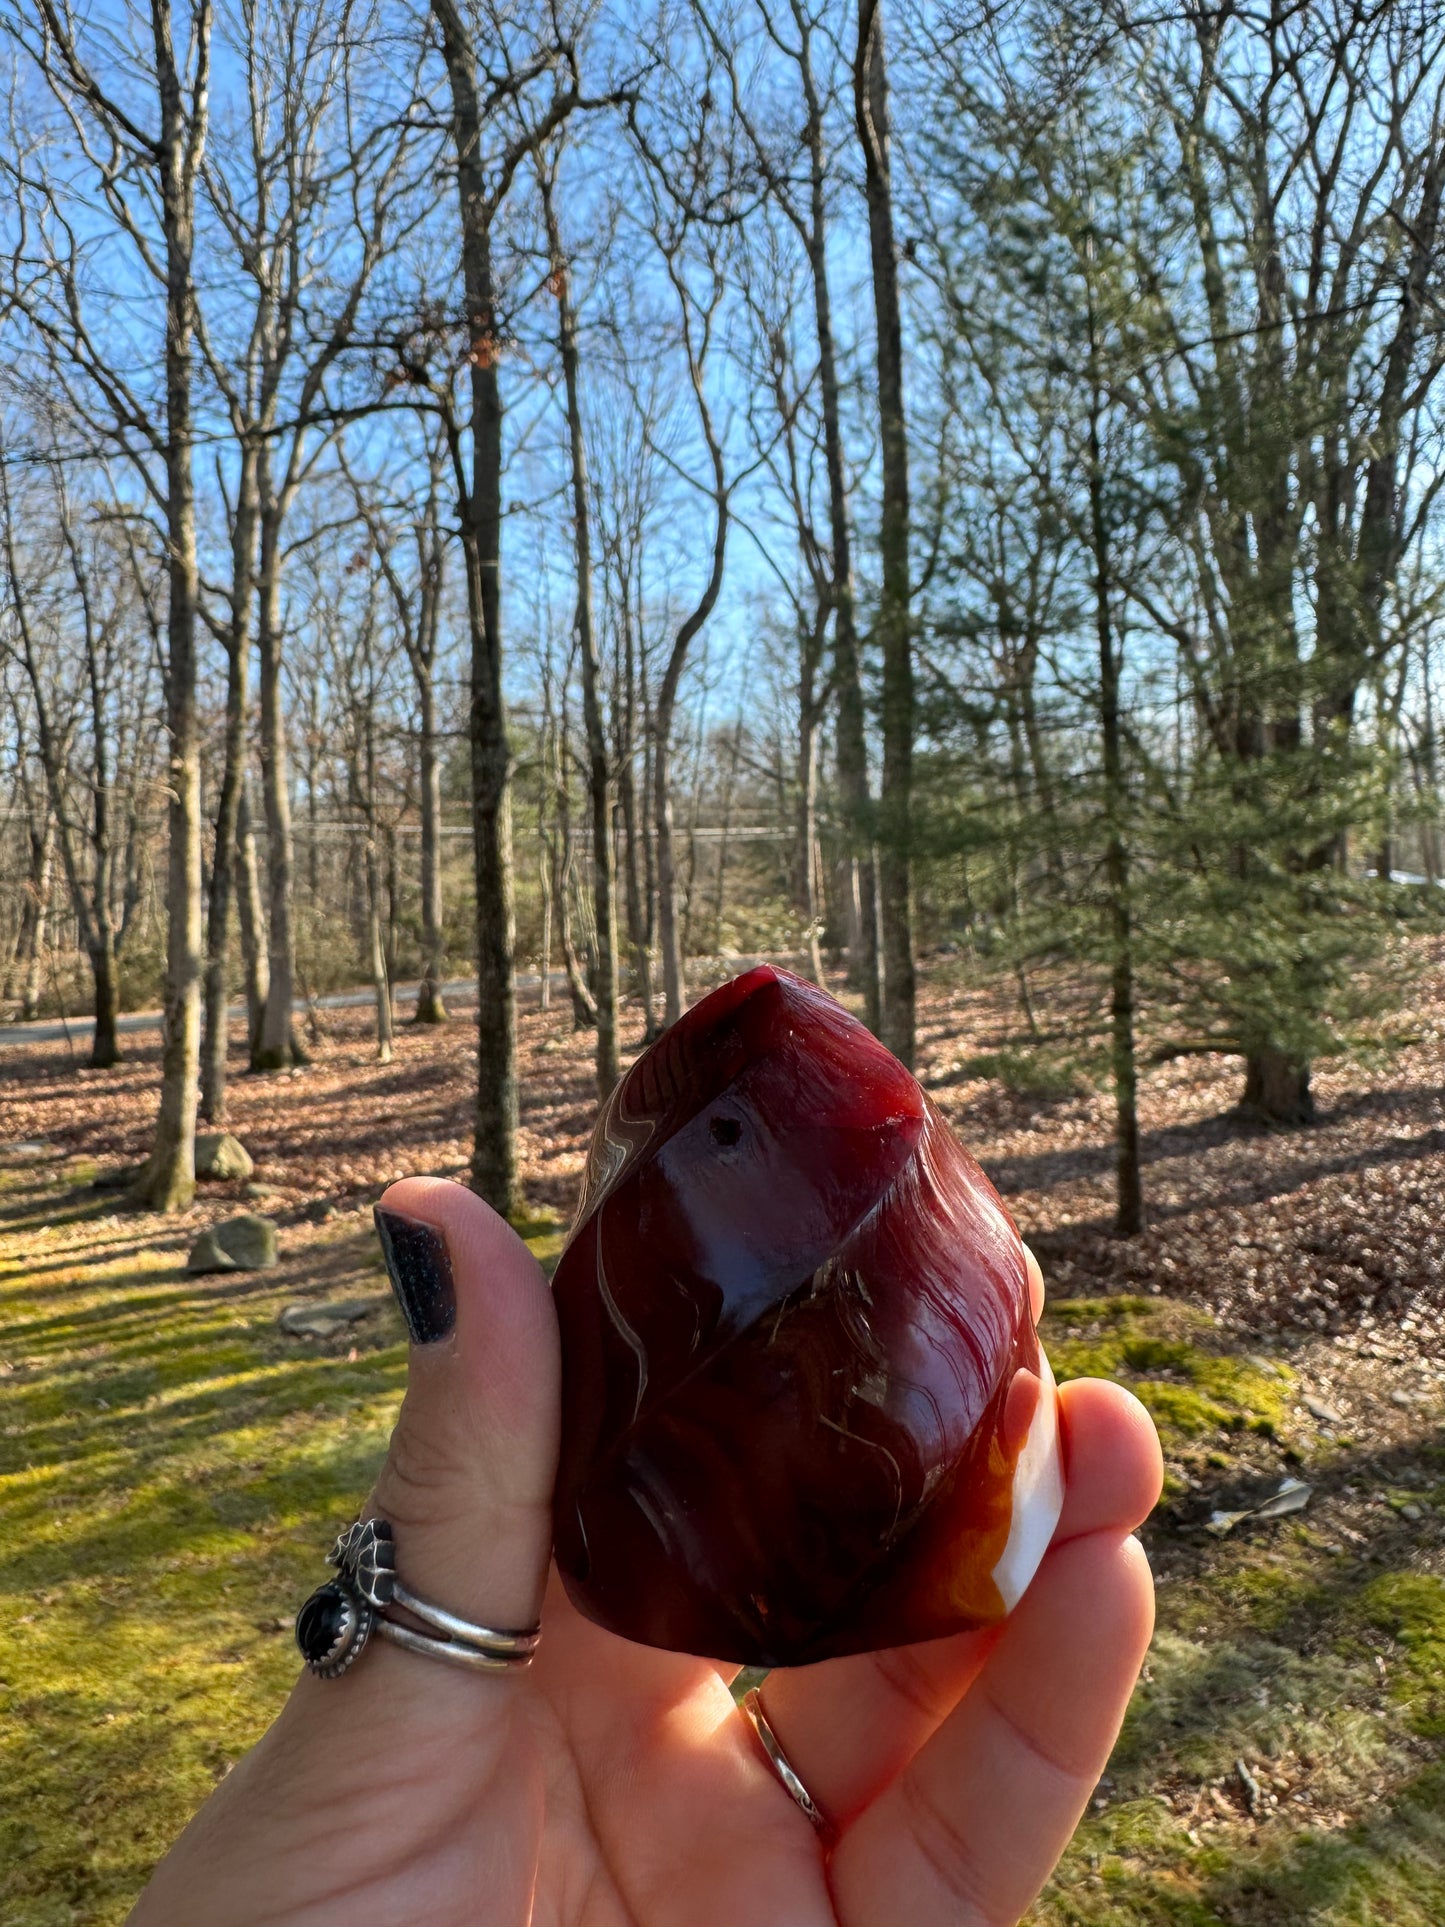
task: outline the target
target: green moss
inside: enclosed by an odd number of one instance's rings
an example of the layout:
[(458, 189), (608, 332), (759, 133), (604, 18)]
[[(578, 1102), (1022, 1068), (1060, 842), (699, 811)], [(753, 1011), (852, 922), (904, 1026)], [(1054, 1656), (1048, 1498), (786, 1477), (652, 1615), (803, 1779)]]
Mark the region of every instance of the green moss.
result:
[(1338, 1832), (1311, 1829), (1293, 1836), (1276, 1835), (1209, 1884), (1208, 1892), (1229, 1927), (1437, 1927), (1445, 1917), (1445, 1769), (1435, 1766), (1405, 1784), (1393, 1797), (1379, 1803), (1366, 1821)]
[(565, 1223), (551, 1215), (523, 1215), (512, 1218), (511, 1223), (550, 1277), (566, 1243), (567, 1227)]
[(1042, 1333), (1059, 1379), (1096, 1375), (1124, 1382), (1149, 1409), (1161, 1431), (1167, 1451), (1224, 1432), (1249, 1431), (1273, 1437), (1287, 1430), (1293, 1373), (1269, 1360), (1257, 1362), (1228, 1353), (1214, 1324), (1205, 1313), (1159, 1299), (1119, 1298), (1114, 1300), (1057, 1301), (1047, 1310)]
[[(1439, 1927), (1438, 1897), (1445, 1879), (1445, 1819), (1437, 1806), (1441, 1769), (1415, 1776), (1407, 1733), (1391, 1715), (1369, 1650), (1351, 1636), (1351, 1627), (1377, 1612), (1398, 1629), (1422, 1624), (1433, 1640), (1435, 1602), (1412, 1588), (1369, 1588), (1344, 1600), (1309, 1572), (1250, 1571), (1237, 1565), (1206, 1577), (1197, 1597), (1162, 1596), (1160, 1629), (1110, 1767), (1108, 1804), (1087, 1816), (1034, 1917), (1041, 1927), (1207, 1922), (1222, 1927)], [(1269, 1762), (1289, 1761), (1312, 1804), (1276, 1807), (1252, 1821), (1238, 1800), (1234, 1762), (1242, 1757), (1258, 1764), (1267, 1786)], [(1369, 1801), (1365, 1816), (1351, 1829), (1324, 1831), (1319, 1822)], [(1214, 1795), (1221, 1790), (1235, 1817), (1221, 1823)], [(1191, 1837), (1176, 1807), (1203, 1824)], [(1161, 1784), (1176, 1790), (1173, 1801), (1159, 1797)]]
[(555, 1269), (566, 1243), (566, 1231), (562, 1227), (547, 1233), (528, 1237), (526, 1241), (533, 1254), (550, 1278)]
[(1051, 1301), (1044, 1316), (1050, 1324), (1061, 1329), (1070, 1329), (1102, 1320), (1114, 1321), (1151, 1314), (1159, 1315), (1161, 1311), (1160, 1300), (1152, 1297), (1128, 1295), (1095, 1298), (1065, 1298)]
[[(27, 1198), (13, 1186), (0, 1248), (0, 1618), (0, 1783), (26, 1797), (0, 1801), (0, 1919), (30, 1927), (119, 1921), (157, 1858), (216, 1780), (274, 1716), (296, 1671), (289, 1616), (321, 1572), (319, 1553), (365, 1492), (385, 1446), (404, 1382), (405, 1348), (399, 1319), (386, 1312), (330, 1350), (284, 1338), (274, 1324), (284, 1286), (233, 1299), (180, 1275), (183, 1234), (153, 1249), (155, 1222), (116, 1217), (112, 1205), (34, 1189)], [(355, 1288), (375, 1286), (367, 1241), (338, 1234)]]
[(1396, 1645), (1389, 1667), (1393, 1696), (1402, 1703), (1414, 1730), (1433, 1739), (1445, 1739), (1445, 1580), (1433, 1574), (1410, 1571), (1381, 1574), (1366, 1586), (1357, 1604), (1359, 1621), (1387, 1635)]

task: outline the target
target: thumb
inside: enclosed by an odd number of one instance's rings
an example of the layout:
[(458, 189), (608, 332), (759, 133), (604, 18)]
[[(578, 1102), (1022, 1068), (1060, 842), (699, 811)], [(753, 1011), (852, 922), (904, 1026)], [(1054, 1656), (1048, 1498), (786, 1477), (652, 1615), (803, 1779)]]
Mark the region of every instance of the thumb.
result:
[(558, 1440), (559, 1346), (553, 1301), (541, 1269), (513, 1230), (478, 1197), (460, 1184), (415, 1177), (388, 1187), (375, 1213), (383, 1255), (412, 1338), (407, 1392), (368, 1511), (392, 1522), (399, 1577), (412, 1592), (466, 1618), (503, 1630), (524, 1629), (538, 1619), (552, 1536), (552, 1496)]
[[(484, 1674), (406, 1650), (374, 1634), (352, 1668), (333, 1681), (302, 1674), (279, 1720), (202, 1808), (159, 1869), (132, 1916), (132, 1927), (286, 1919), (475, 1920), (478, 1893), (493, 1896), (497, 1918), (528, 1917), (542, 1822), (543, 1778), (523, 1666)], [(475, 1195), (457, 1184), (417, 1177), (389, 1187), (376, 1213), (383, 1252), (412, 1337), (408, 1386), (388, 1454), (365, 1513), (392, 1523), (398, 1577), (413, 1594), (471, 1622), (514, 1631), (537, 1623), (549, 1553), (559, 1405), (559, 1343), (551, 1295), (540, 1269), (515, 1233)]]

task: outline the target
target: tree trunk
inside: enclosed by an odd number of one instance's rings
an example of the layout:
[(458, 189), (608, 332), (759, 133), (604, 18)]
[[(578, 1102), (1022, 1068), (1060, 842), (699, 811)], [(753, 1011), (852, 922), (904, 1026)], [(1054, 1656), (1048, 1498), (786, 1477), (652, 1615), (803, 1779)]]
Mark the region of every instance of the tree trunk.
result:
[[(654, 716), (644, 659), (640, 671), (644, 739), (643, 750), (643, 793), (646, 805), (641, 815), (642, 882), (644, 939), (649, 957), (655, 956), (658, 927), (657, 862), (652, 810), (654, 738)], [(641, 618), (639, 612), (639, 635), (641, 631)]]
[(550, 848), (543, 830), (539, 867), (539, 877), (542, 900), (542, 930), (539, 979), (539, 1007), (544, 1012), (550, 1010), (553, 898), (550, 870)]
[(805, 18), (797, 13), (808, 116), (806, 136), (810, 162), (810, 204), (807, 245), (813, 289), (815, 325), (819, 350), (819, 385), (828, 483), (834, 627), (833, 649), (837, 704), (836, 764), (849, 852), (856, 868), (858, 916), (848, 919), (849, 982), (863, 993), (865, 1023), (878, 1034), (883, 1022), (883, 976), (873, 855), (874, 811), (869, 782), (865, 714), (851, 549), (851, 534), (841, 419), (840, 392), (827, 265), (827, 211), (828, 161), (822, 112), (813, 77)]
[(1432, 893), (1441, 878), (1440, 810), (1441, 806), (1438, 736), (1436, 728), (1431, 635), (1428, 627), (1421, 636), (1421, 683), (1422, 699), (1418, 757), (1424, 780), (1424, 815), (1421, 827), (1422, 866), (1428, 888)]
[[(106, 1068), (118, 1061), (114, 927), (110, 913), (107, 872), (109, 851), (108, 789), (98, 745), (103, 741), (103, 724), (97, 724), (97, 760), (93, 830), (95, 876), (87, 889), (79, 852), (79, 840), (68, 810), (64, 753), (53, 726), (40, 677), (34, 639), (14, 553), (13, 528), (7, 503), (5, 524), (12, 607), (22, 643), (22, 653), (33, 696), (49, 809), (46, 817), (55, 824), (77, 932), (91, 966), (95, 992), (95, 1024), (91, 1056), (92, 1066)], [(101, 711), (94, 678), (95, 659), (91, 652), (92, 700)]]
[(368, 826), (365, 847), (365, 871), (368, 907), (368, 937), (369, 963), (375, 997), (377, 1062), (386, 1065), (393, 1061), (393, 1021), (390, 974), (388, 970), (381, 912), (382, 880), (374, 830)]
[(672, 704), (658, 702), (653, 753), (653, 807), (659, 947), (663, 974), (664, 1026), (677, 1022), (684, 1007), (684, 970), (680, 940), (680, 907), (675, 861), (670, 747), (666, 738), (671, 726)]
[(743, 720), (740, 714), (735, 722), (724, 801), (723, 818), (720, 831), (714, 897), (712, 949), (716, 955), (722, 951), (722, 929), (726, 896), (726, 874), (738, 767), (741, 756), (743, 736)]
[(511, 1216), (521, 1208), (516, 1139), (518, 1115), (515, 1033), (514, 926), (511, 836), (511, 761), (504, 700), (500, 585), (502, 406), (498, 369), (500, 348), (494, 302), (491, 224), (498, 206), (482, 162), (482, 111), (477, 88), (477, 56), (455, 0), (430, 0), (440, 32), (452, 99), (470, 370), (472, 473), (463, 508), (471, 650), (469, 733), (474, 846), (478, 989), (478, 1068), (471, 1175), (472, 1186), (500, 1213)]
[(662, 958), (665, 1026), (674, 1023), (682, 1013), (685, 997), (671, 779), (671, 735), (679, 687), (691, 644), (712, 613), (722, 586), (730, 519), (729, 492), (721, 446), (706, 402), (701, 365), (694, 356), (689, 339), (690, 378), (713, 473), (714, 535), (710, 574), (700, 599), (677, 630), (653, 711), (652, 772), (659, 946)]
[(1270, 1123), (1309, 1124), (1316, 1120), (1316, 1112), (1310, 1085), (1310, 1066), (1271, 1045), (1265, 1045), (1247, 1053), (1243, 1108)]
[(838, 864), (836, 884), (842, 911), (842, 929), (844, 945), (850, 960), (859, 954), (862, 941), (863, 909), (859, 861), (856, 857), (844, 856)]
[(577, 951), (572, 922), (573, 865), (569, 853), (569, 841), (564, 830), (559, 835), (552, 850), (552, 897), (556, 904), (559, 940), (572, 1010), (574, 1033), (589, 1030), (596, 1026), (596, 1005)]
[(879, 904), (883, 949), (883, 1042), (911, 1069), (915, 1052), (915, 970), (913, 952), (911, 793), (915, 713), (910, 622), (908, 469), (897, 257), (894, 243), (887, 89), (881, 0), (860, 0), (855, 92), (858, 129), (863, 149), (876, 326), (882, 485), (880, 540), (882, 575), (877, 631), (881, 647), (883, 760), (879, 818), (881, 851)]
[[(1130, 865), (1125, 830), (1127, 795), (1123, 765), (1119, 689), (1119, 662), (1114, 639), (1109, 534), (1106, 520), (1100, 428), (1101, 393), (1096, 380), (1091, 392), (1089, 422), (1089, 489), (1099, 663), (1107, 829), (1106, 868), (1110, 920), (1112, 1069), (1114, 1077), (1117, 1192), (1115, 1230), (1119, 1236), (1131, 1237), (1143, 1230), (1144, 1218), (1137, 1098)], [(1089, 306), (1091, 362), (1095, 357), (1092, 295)]]
[(581, 670), (585, 730), (588, 748), (588, 787), (592, 836), (592, 865), (595, 936), (592, 989), (597, 1036), (595, 1065), (599, 1097), (605, 1102), (618, 1079), (616, 902), (612, 838), (612, 786), (601, 693), (602, 674), (594, 622), (589, 495), (584, 434), (581, 411), (577, 327), (548, 175), (543, 172), (543, 197), (559, 316), (559, 349), (566, 397), (577, 582), (576, 628)]
[(551, 730), (550, 754), (556, 814), (555, 832), (544, 833), (551, 867), (550, 899), (555, 908), (564, 970), (572, 1006), (574, 1033), (593, 1028), (597, 1020), (596, 1005), (578, 956), (573, 934), (572, 911), (573, 851), (570, 802), (564, 752), (567, 729), (565, 691), (561, 719)]
[(420, 1024), (439, 1024), (447, 1020), (442, 991), (445, 967), (441, 865), (441, 813), (440, 760), (437, 750), (434, 688), (429, 655), (424, 676), (418, 678), (420, 709), (421, 906), (424, 970), (416, 1004), (415, 1021)]
[(398, 907), (401, 894), (398, 853), (398, 842), (393, 826), (384, 825), (382, 836), (385, 858), (384, 892), (385, 912), (383, 927), (384, 950), (388, 980), (394, 983), (397, 975), (397, 957), (396, 942)]
[(794, 860), (795, 898), (802, 916), (810, 973), (821, 988), (824, 982), (820, 940), (823, 919), (820, 906), (817, 816), (818, 734), (822, 708), (816, 689), (825, 646), (828, 611), (826, 604), (817, 611), (812, 632), (800, 631), (798, 716), (799, 724), (796, 787), (798, 802), (796, 822), (797, 844)]
[(643, 873), (646, 858), (645, 831), (640, 821), (634, 772), (636, 692), (635, 640), (626, 588), (624, 584), (622, 615), (624, 630), (624, 661), (625, 747), (619, 758), (618, 792), (623, 824), (627, 862), (625, 879), (627, 922), (637, 996), (642, 1006), (645, 1044), (653, 1041), (657, 1033), (650, 936), (647, 920)]
[(94, 1068), (111, 1068), (120, 1060), (118, 1037), (119, 991), (116, 955), (113, 940), (108, 937), (91, 955), (94, 990), (94, 1029), (90, 1063)]
[(316, 778), (319, 755), (320, 729), (313, 712), (307, 734), (306, 753), (306, 814), (307, 834), (306, 867), (308, 902), (313, 908), (319, 904), (321, 898), (319, 808)]
[(260, 661), (260, 739), (263, 803), (267, 834), (268, 985), (259, 1041), (251, 1058), (256, 1071), (275, 1071), (307, 1061), (294, 1027), (295, 965), (293, 918), (293, 845), (282, 666), (280, 539), (285, 503), (269, 486), (269, 456), (262, 454), (261, 491), (258, 646)]
[(200, 1100), (201, 1115), (213, 1126), (225, 1122), (229, 987), (227, 979), (241, 799), (247, 749), (251, 612), (256, 524), (256, 451), (249, 443), (243, 448), (232, 543), (231, 617), (227, 645), (228, 670), (223, 772), (216, 817), (207, 930), (207, 953), (204, 992), (205, 1019)]
[(252, 812), (250, 774), (243, 761), (238, 802), (237, 891), (247, 1014), (248, 1055), (254, 1056), (260, 1038), (269, 981), (268, 953)]
[(820, 988), (826, 986), (820, 944), (822, 920), (819, 889), (819, 857), (817, 833), (817, 733), (811, 715), (805, 714), (800, 735), (800, 791), (798, 824), (801, 906), (805, 921), (805, 939), (811, 975)]
[(92, 890), (94, 936), (91, 955), (95, 986), (95, 1019), (90, 1060), (93, 1068), (112, 1068), (120, 1059), (117, 1026), (119, 995), (113, 888), (112, 780), (107, 738), (107, 695), (100, 670), (88, 571), (79, 544), (75, 541), (67, 512), (62, 519), (64, 536), (70, 552), (74, 577), (82, 602), (95, 764), (91, 837), (94, 867)]
[[(153, 1149), (135, 1188), (139, 1200), (162, 1212), (187, 1209), (195, 1188), (194, 1145), (199, 1076), (202, 950), (200, 752), (197, 712), (196, 609), (198, 593), (193, 457), (192, 393), (194, 186), (204, 132), (206, 43), (199, 48), (196, 93), (187, 116), (173, 51), (167, 0), (151, 0), (161, 123), (160, 162), (166, 278), (165, 378), (168, 587), (166, 690), (170, 746), (167, 932), (161, 1096)], [(208, 33), (209, 15), (197, 15), (198, 31)]]
[(31, 870), (31, 893), (27, 902), (22, 937), (26, 946), (24, 954), (25, 969), (21, 992), (20, 1018), (23, 1022), (32, 1019), (38, 1010), (51, 895), (54, 848), (54, 818), (48, 807), (42, 801), (40, 830), (31, 832), (32, 863)]
[(706, 705), (699, 714), (696, 742), (694, 746), (686, 844), (686, 871), (680, 890), (681, 909), (679, 951), (684, 960), (694, 953), (693, 922), (698, 876), (698, 832), (701, 808), (702, 770), (703, 757), (708, 740), (705, 729)]

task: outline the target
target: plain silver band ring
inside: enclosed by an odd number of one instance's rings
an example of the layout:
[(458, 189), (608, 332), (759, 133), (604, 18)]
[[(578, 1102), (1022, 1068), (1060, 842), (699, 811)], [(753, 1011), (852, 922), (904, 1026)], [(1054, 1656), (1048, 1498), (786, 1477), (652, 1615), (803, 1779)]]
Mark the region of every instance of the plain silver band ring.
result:
[(381, 1614), (375, 1620), (373, 1630), (376, 1635), (410, 1652), (472, 1670), (492, 1673), (505, 1672), (517, 1666), (530, 1663), (531, 1653), (509, 1656), (500, 1655), (458, 1639), (439, 1638), (413, 1629)]
[(828, 1823), (798, 1774), (787, 1758), (763, 1710), (760, 1690), (754, 1689), (748, 1692), (741, 1703), (741, 1709), (751, 1724), (777, 1777), (798, 1806), (821, 1833), (828, 1832)]
[[(518, 1632), (494, 1630), (466, 1620), (414, 1594), (398, 1579), (393, 1582), (392, 1602), (447, 1638), (443, 1642), (418, 1634), (417, 1638), (426, 1638), (425, 1646), (410, 1649), (431, 1652), (447, 1643), (467, 1648), (503, 1664), (524, 1664), (531, 1659), (540, 1639), (540, 1627)], [(383, 1616), (377, 1628), (396, 1624)]]

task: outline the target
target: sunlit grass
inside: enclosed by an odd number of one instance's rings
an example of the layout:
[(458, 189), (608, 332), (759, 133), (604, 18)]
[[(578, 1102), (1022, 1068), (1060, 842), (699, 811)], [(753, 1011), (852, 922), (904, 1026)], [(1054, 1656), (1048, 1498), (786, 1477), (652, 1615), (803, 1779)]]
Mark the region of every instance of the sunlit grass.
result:
[[(388, 1310), (329, 1342), (288, 1339), (275, 1326), (283, 1285), (228, 1296), (227, 1282), (185, 1278), (180, 1235), (152, 1244), (153, 1222), (124, 1216), (91, 1194), (0, 1174), (8, 1206), (0, 1228), (0, 1811), (0, 1919), (17, 1927), (119, 1921), (156, 1859), (223, 1772), (274, 1716), (297, 1670), (289, 1616), (321, 1574), (320, 1554), (365, 1493), (384, 1449), (405, 1381), (405, 1343), (400, 1318)], [(381, 1285), (370, 1232), (338, 1232), (368, 1293)], [(556, 1225), (538, 1222), (536, 1241), (555, 1239)]]

